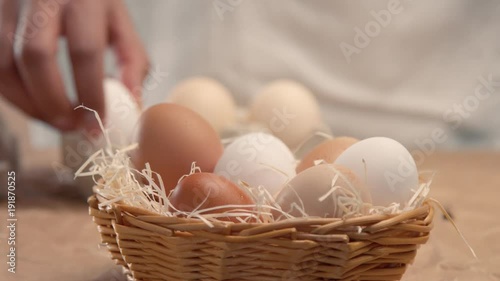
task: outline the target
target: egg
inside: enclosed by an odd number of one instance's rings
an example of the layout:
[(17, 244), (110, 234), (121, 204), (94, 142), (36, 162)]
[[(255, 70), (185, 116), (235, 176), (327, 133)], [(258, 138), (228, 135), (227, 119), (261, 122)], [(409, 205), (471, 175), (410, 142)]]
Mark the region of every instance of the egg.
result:
[(315, 131), (324, 131), (325, 127), (320, 112), (319, 106), (313, 94), (306, 88), (302, 85), (291, 80), (277, 80), (264, 87), (260, 92), (256, 94), (250, 106), (250, 121), (259, 122), (266, 126), (272, 133), (282, 140), (292, 149), (296, 149), (300, 144), (308, 139)]
[(350, 168), (369, 188), (373, 199), (373, 204), (377, 206), (387, 206), (394, 202), (399, 203), (402, 208), (410, 200), (413, 193), (411, 189), (417, 189), (419, 184), (417, 167), (414, 160), (408, 150), (400, 143), (392, 139), (384, 137), (372, 137), (358, 142), (352, 145), (343, 152), (334, 163)]
[[(294, 205), (298, 206), (309, 216), (323, 217), (330, 218), (335, 217), (339, 218), (345, 215), (345, 209), (339, 205), (339, 198), (343, 197), (354, 198), (358, 201), (351, 200), (351, 206), (346, 208), (359, 212), (363, 212), (365, 203), (371, 203), (371, 197), (369, 191), (352, 171), (339, 165), (329, 164), (321, 164), (307, 169), (302, 172), (285, 185), (276, 197), (276, 201), (283, 210), (293, 216), (300, 217), (304, 216)], [(340, 199), (343, 203), (348, 201)], [(333, 190), (334, 187), (338, 189)]]
[(134, 125), (136, 124), (140, 117), (141, 111), (138, 105), (133, 98), (129, 90), (118, 80), (111, 78), (106, 78), (104, 81), (104, 90), (106, 109), (105, 117), (106, 122), (105, 126), (108, 131), (108, 135), (111, 143), (117, 146), (125, 146), (131, 144)]
[(295, 159), (292, 153), (286, 145), (280, 140), (274, 136), (269, 134), (259, 132), (247, 134), (237, 138), (230, 144), (226, 147), (222, 156), (215, 167), (215, 173), (229, 179), (235, 183), (239, 183), (240, 180), (253, 187), (262, 186), (268, 190), (273, 196), (285, 182), (295, 176)]
[[(173, 207), (177, 210), (187, 212), (228, 205), (250, 205), (255, 204), (253, 200), (247, 193), (232, 182), (221, 176), (210, 173), (203, 173), (192, 174), (182, 179), (170, 195), (169, 200)], [(234, 210), (248, 209), (252, 211), (253, 207), (235, 208), (228, 207), (214, 210), (205, 213), (222, 213)], [(234, 221), (236, 221), (235, 218), (225, 218)], [(223, 217), (218, 219), (224, 220)]]
[(204, 172), (212, 172), (223, 151), (222, 145), (216, 132), (206, 120), (191, 110), (179, 105), (163, 103), (151, 107), (144, 112), (139, 122), (138, 141), (138, 148), (137, 153), (133, 154), (135, 166), (140, 169), (144, 167), (145, 163), (150, 163), (151, 169), (161, 175), (167, 193), (176, 186), (180, 177), (189, 173), (193, 162)]
[(216, 131), (221, 132), (225, 129), (231, 126), (236, 122), (237, 112), (237, 108), (234, 100), (230, 92), (222, 84), (215, 80), (207, 77), (194, 77), (182, 81), (173, 88), (169, 96), (168, 101), (184, 106), (198, 113), (212, 125)]
[(323, 160), (327, 163), (334, 163), (338, 156), (354, 143), (358, 142), (358, 140), (354, 138), (350, 137), (338, 137), (333, 139), (325, 141), (317, 146), (304, 157), (297, 167), (296, 171), (299, 173), (304, 170), (310, 167), (314, 166), (314, 162), (317, 160)]

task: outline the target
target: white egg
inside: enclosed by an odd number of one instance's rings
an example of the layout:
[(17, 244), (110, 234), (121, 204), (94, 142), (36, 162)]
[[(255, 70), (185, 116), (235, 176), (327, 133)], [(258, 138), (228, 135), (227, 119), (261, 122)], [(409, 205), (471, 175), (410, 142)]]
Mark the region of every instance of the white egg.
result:
[(273, 132), (272, 133), (281, 139), (292, 149), (296, 148), (310, 137), (317, 131), (325, 131), (326, 127), (322, 120), (319, 106), (314, 96), (309, 90), (299, 83), (289, 80), (278, 80), (269, 84), (257, 94), (254, 98), (250, 108), (250, 117), (252, 121), (260, 122)]
[(219, 133), (231, 126), (236, 122), (237, 116), (237, 108), (234, 100), (227, 88), (217, 81), (213, 79), (205, 77), (194, 77), (182, 81), (173, 88), (168, 98), (168, 101), (184, 106), (198, 113), (212, 125)]
[(104, 82), (104, 89), (106, 108), (106, 128), (112, 144), (118, 146), (125, 146), (131, 143), (134, 128), (140, 116), (141, 111), (138, 105), (133, 98), (129, 90), (118, 80), (111, 78), (107, 78)]
[(230, 144), (225, 149), (222, 156), (215, 167), (214, 173), (225, 177), (236, 183), (242, 181), (254, 187), (259, 186), (265, 187), (272, 195), (276, 194), (284, 183), (295, 176), (295, 168), (296, 162), (292, 153), (282, 141), (272, 135), (263, 133), (252, 133), (237, 138)]
[(382, 137), (373, 137), (357, 142), (344, 151), (337, 159), (335, 163), (348, 168), (354, 172), (367, 186), (370, 190), (374, 206), (387, 206), (394, 202), (400, 204), (400, 207), (404, 207), (406, 203), (410, 200), (413, 193), (411, 189), (417, 189), (419, 184), (417, 167), (413, 158), (406, 148), (401, 144), (393, 139)]

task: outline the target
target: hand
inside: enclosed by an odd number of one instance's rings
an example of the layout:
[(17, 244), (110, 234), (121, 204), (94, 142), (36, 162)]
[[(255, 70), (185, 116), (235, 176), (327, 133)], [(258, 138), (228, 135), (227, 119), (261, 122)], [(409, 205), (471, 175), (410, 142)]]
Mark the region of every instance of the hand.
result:
[(140, 88), (148, 69), (147, 55), (134, 29), (124, 3), (120, 0), (0, 0), (0, 94), (27, 114), (44, 121), (63, 131), (72, 130), (81, 126), (92, 129), (97, 125), (94, 116), (85, 110), (74, 110), (75, 104), (71, 104), (67, 96), (57, 61), (58, 38), (63, 35), (67, 38), (69, 54), (71, 60), (73, 75), (78, 96), (78, 103), (94, 109), (104, 118), (104, 108), (103, 82), (104, 74), (103, 57), (107, 46), (113, 46), (119, 62), (122, 82), (134, 93), (136, 99), (140, 99)]

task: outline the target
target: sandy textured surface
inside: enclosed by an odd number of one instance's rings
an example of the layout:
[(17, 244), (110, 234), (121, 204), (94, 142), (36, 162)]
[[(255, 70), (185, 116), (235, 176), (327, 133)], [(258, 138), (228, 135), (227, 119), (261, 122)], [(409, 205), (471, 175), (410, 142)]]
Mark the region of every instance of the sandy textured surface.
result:
[[(475, 260), (449, 222), (438, 212), (435, 218), (436, 223), (429, 242), (420, 249), (415, 262), (408, 271), (403, 280), (410, 281), (417, 280), (456, 281), (460, 280), (489, 281), (500, 280), (500, 154), (473, 152), (475, 153), (438, 153), (429, 157), (423, 167), (438, 171), (432, 189), (432, 196), (449, 209), (458, 225), (477, 253), (479, 260)], [(105, 250), (98, 247), (99, 238), (96, 229), (87, 213), (87, 207), (71, 188), (58, 185), (51, 177), (51, 171), (27, 172), (18, 184), (18, 227), (17, 231), (18, 251), (18, 266), (16, 275), (6, 272), (5, 255), (6, 251), (5, 228), (2, 227), (0, 244), (1, 262), (0, 280), (33, 281), (102, 281), (125, 280), (117, 267), (113, 265)], [(5, 200), (0, 205), (0, 220), (5, 222), (6, 214)]]

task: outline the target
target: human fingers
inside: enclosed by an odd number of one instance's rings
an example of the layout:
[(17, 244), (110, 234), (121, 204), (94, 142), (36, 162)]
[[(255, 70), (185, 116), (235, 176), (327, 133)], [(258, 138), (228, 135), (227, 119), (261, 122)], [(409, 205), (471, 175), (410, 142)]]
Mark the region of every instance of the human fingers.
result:
[(31, 101), (24, 86), (15, 63), (13, 51), (13, 43), (16, 36), (16, 28), (18, 20), (19, 8), (19, 2), (15, 0), (1, 0), (0, 3), (0, 94), (9, 102), (23, 111), (28, 115), (40, 119), (41, 115)]
[[(73, 106), (65, 93), (65, 89), (56, 58), (57, 52), (58, 38), (61, 32), (61, 22), (62, 8), (59, 8), (55, 13), (47, 14), (42, 7), (44, 0), (31, 0), (26, 2), (21, 9), (21, 24), (18, 28), (18, 35), (14, 40), (14, 51), (15, 57), (21, 78), (27, 90), (31, 100), (44, 119), (55, 127), (63, 131), (75, 129), (77, 126)], [(43, 20), (38, 20), (38, 24), (34, 27), (29, 24), (31, 21), (38, 18)]]
[[(69, 54), (71, 59), (76, 90), (78, 95), (79, 103), (97, 111), (104, 122), (105, 117), (105, 110), (103, 86), (104, 72), (104, 64), (103, 59), (107, 38), (106, 9), (105, 5), (106, 1), (84, 0), (70, 2), (65, 8), (63, 22), (65, 35), (68, 41)], [(88, 111), (78, 111), (83, 114), (81, 119), (85, 128), (89, 130), (100, 130), (93, 113)]]

